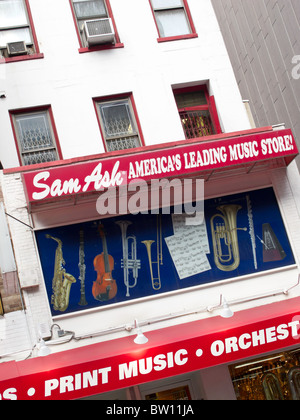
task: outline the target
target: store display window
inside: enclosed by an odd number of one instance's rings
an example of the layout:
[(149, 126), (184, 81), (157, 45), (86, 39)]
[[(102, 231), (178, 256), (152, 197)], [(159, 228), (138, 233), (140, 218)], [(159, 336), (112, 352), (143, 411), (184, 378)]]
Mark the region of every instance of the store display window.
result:
[(37, 231), (36, 236), (47, 292), (53, 315), (79, 311), (178, 290), (288, 266), (296, 263), (293, 254), (273, 189), (268, 188), (260, 190), (205, 200), (205, 215), (203, 223), (197, 226), (186, 224), (186, 214), (176, 214), (173, 209), (168, 209), (170, 214), (133, 214)]
[(192, 400), (188, 384), (183, 386), (181, 386), (151, 393), (146, 395), (145, 398), (147, 400)]
[(229, 366), (229, 368), (235, 392), (238, 400), (300, 400), (300, 348), (262, 357), (258, 359)]

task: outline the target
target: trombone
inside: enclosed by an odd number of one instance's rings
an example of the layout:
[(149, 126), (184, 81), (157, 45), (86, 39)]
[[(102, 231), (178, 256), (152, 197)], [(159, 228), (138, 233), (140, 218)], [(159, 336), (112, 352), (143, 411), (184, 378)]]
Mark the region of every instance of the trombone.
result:
[[(130, 296), (129, 290), (137, 285), (138, 275), (138, 271), (141, 267), (141, 261), (137, 259), (137, 248), (136, 237), (132, 235), (127, 237), (127, 227), (133, 223), (129, 221), (117, 221), (116, 224), (120, 227), (122, 235), (122, 240), (123, 258), (121, 261), (121, 266), (124, 272), (124, 283), (126, 287), (126, 297)], [(132, 276), (133, 280), (130, 285), (130, 275)], [(131, 242), (131, 248), (130, 245), (130, 240)]]
[[(152, 261), (151, 245), (156, 242), (153, 240), (147, 240), (141, 242), (146, 246), (148, 256), (150, 272), (151, 277), (152, 287), (156, 291), (161, 289), (161, 283), (160, 266), (163, 265), (162, 241), (162, 227), (161, 216), (157, 216), (157, 246), (156, 261)], [(157, 277), (154, 277), (153, 270), (153, 265), (157, 264)]]

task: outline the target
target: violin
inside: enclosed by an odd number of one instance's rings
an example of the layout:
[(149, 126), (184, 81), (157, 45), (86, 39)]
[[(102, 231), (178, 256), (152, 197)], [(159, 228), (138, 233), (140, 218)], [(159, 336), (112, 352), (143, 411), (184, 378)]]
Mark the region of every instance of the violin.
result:
[(99, 234), (102, 240), (103, 252), (94, 258), (94, 267), (97, 274), (97, 278), (93, 285), (92, 289), (92, 293), (95, 299), (101, 302), (107, 301), (114, 298), (117, 293), (117, 285), (115, 281), (112, 276), (112, 272), (114, 268), (114, 260), (112, 256), (108, 254), (106, 238), (103, 225), (101, 223), (98, 227)]

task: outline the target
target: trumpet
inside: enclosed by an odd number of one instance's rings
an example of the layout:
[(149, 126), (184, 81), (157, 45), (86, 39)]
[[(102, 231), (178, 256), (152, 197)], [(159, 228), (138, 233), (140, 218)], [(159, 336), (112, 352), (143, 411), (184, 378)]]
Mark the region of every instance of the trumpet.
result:
[[(138, 271), (141, 267), (141, 261), (137, 259), (137, 248), (136, 237), (133, 235), (127, 237), (127, 230), (128, 226), (132, 224), (130, 221), (119, 221), (115, 223), (120, 227), (122, 235), (122, 240), (123, 258), (121, 261), (121, 266), (124, 271), (124, 283), (126, 287), (126, 297), (130, 296), (129, 290), (137, 285), (138, 275)], [(130, 275), (132, 276), (133, 280), (130, 285)], [(129, 245), (131, 241), (131, 246)], [(129, 248), (131, 251), (130, 253)]]
[[(237, 228), (237, 213), (242, 207), (239, 205), (223, 205), (216, 208), (222, 213), (216, 214), (211, 218), (211, 225), (213, 245), (215, 265), (221, 270), (226, 272), (235, 270), (240, 265), (240, 257), (237, 233), (238, 230), (247, 231), (247, 228)], [(216, 227), (213, 225), (216, 217), (222, 218), (223, 223), (216, 223)], [(225, 245), (225, 249), (223, 252), (222, 241), (223, 240)]]
[[(151, 247), (154, 242), (155, 244), (155, 240), (147, 240), (141, 242), (146, 246), (148, 256), (150, 271), (152, 286), (153, 290), (160, 290), (161, 288), (161, 284), (160, 265), (163, 265), (162, 241), (162, 232), (161, 219), (160, 216), (157, 222), (157, 250), (156, 261), (152, 261), (152, 254)], [(157, 277), (154, 277), (153, 270), (153, 264), (157, 265)]]

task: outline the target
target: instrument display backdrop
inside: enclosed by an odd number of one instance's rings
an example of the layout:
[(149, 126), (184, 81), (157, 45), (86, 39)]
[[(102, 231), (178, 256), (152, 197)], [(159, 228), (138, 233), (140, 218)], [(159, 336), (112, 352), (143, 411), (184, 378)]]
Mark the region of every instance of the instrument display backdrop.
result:
[(295, 262), (289, 241), (273, 189), (268, 188), (259, 190), (206, 200), (204, 204), (205, 214), (203, 224), (198, 226), (187, 225), (185, 214), (146, 214), (128, 215), (37, 231), (36, 236), (42, 268), (50, 305), (53, 316), (107, 305), (223, 280), (290, 265)]

